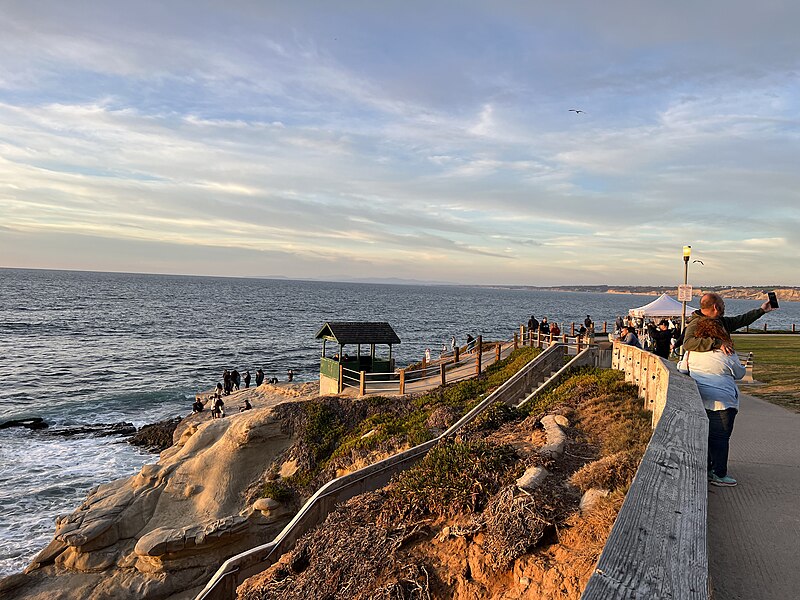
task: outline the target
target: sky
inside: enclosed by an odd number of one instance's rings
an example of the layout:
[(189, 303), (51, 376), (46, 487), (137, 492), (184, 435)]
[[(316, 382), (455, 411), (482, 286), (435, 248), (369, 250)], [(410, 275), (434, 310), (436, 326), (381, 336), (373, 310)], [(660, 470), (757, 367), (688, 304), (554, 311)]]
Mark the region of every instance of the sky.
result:
[(800, 2), (765, 0), (550, 2), (292, 1), (0, 1), (0, 266), (184, 274), (335, 279), (388, 278), (472, 284), (559, 285), (579, 284), (670, 285), (683, 282), (682, 246), (693, 245), (690, 283), (712, 285), (800, 284), (796, 258), (800, 253)]

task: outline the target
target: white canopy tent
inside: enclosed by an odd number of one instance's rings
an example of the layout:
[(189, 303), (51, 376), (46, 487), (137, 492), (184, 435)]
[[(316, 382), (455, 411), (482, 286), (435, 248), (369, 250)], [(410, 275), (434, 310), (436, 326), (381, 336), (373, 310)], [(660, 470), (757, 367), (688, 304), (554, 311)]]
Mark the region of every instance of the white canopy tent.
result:
[[(680, 317), (682, 314), (682, 303), (664, 293), (660, 297), (646, 305), (636, 308), (629, 309), (628, 313), (632, 316), (642, 318), (659, 318)], [(686, 310), (687, 316), (697, 308), (687, 305)]]

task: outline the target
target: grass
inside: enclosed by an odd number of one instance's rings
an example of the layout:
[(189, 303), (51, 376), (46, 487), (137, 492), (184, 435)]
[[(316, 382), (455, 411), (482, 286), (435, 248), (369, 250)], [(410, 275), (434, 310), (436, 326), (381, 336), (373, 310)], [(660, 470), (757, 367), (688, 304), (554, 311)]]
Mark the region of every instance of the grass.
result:
[(800, 413), (800, 335), (762, 335), (746, 334), (733, 336), (735, 346), (740, 355), (752, 351), (754, 355), (753, 378), (762, 385), (746, 385), (741, 388), (744, 392)]

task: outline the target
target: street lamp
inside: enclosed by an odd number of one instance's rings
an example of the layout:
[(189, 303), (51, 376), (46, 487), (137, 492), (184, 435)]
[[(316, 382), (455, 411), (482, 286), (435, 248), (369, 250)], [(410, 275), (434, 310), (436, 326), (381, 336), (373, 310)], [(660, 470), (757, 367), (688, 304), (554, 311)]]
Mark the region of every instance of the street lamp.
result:
[[(691, 245), (683, 246), (684, 274), (684, 286), (688, 285), (688, 266), (691, 254)], [(687, 302), (684, 295), (684, 298), (682, 304), (681, 335), (683, 336), (685, 331), (686, 309)], [(683, 354), (682, 347), (681, 348), (681, 355)]]

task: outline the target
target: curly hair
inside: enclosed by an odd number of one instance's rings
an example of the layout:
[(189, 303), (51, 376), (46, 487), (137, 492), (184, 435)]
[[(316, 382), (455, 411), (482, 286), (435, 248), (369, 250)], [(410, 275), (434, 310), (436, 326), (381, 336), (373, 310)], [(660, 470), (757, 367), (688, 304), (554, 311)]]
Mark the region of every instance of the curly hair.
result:
[(732, 346), (733, 344), (730, 334), (726, 331), (723, 325), (719, 320), (710, 318), (701, 318), (694, 331), (694, 336), (698, 338), (714, 338), (719, 339)]

